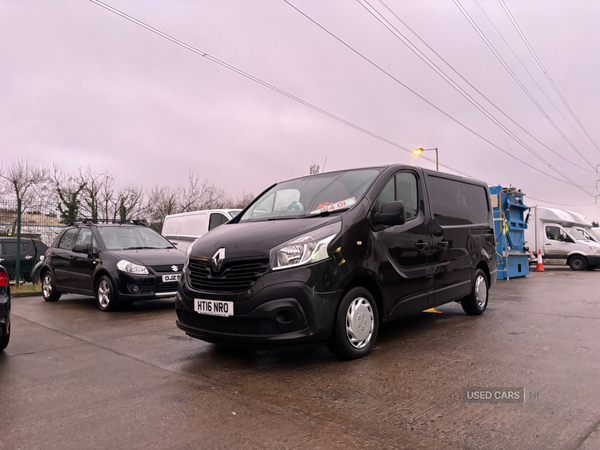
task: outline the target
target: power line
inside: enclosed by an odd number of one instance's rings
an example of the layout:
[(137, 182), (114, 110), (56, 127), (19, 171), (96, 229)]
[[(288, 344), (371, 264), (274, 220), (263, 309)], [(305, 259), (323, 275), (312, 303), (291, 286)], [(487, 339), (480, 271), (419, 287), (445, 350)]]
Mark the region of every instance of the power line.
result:
[[(572, 182), (566, 181), (549, 174), (530, 164), (524, 161), (495, 144), (475, 131), (416, 92), (380, 66), (351, 46), (347, 43), (287, 0), (282, 0), (299, 13), (353, 52), (372, 65), (419, 98), (444, 115), (470, 132), (507, 155), (536, 171), (545, 175), (557, 181), (581, 188), (594, 188), (589, 186), (581, 186)], [(584, 191), (588, 195), (593, 195), (585, 191)]]
[[(277, 87), (252, 75), (198, 49), (131, 16), (99, 0), (88, 0), (91, 2), (129, 21), (170, 41), (223, 67), (247, 78), (261, 85), (333, 119), (354, 129), (411, 154), (412, 150), (386, 138), (327, 111)], [(469, 177), (469, 175), (444, 164), (439, 165), (464, 176)], [(435, 162), (435, 160), (427, 157), (422, 158), (428, 161)], [(556, 178), (559, 181), (564, 181)]]
[(581, 204), (578, 205), (574, 204), (567, 204), (552, 202), (546, 200), (540, 199), (535, 198), (528, 195), (527, 194), (527, 198), (529, 198), (533, 200), (538, 201), (545, 203), (562, 206), (581, 207), (588, 206), (592, 206), (596, 204), (597, 203)]
[(559, 97), (572, 116), (594, 146), (600, 152), (600, 147), (599, 147), (575, 114), (546, 69), (539, 58), (520, 27), (514, 18), (508, 7), (503, 0), (498, 0), (513, 25), (529, 50), (540, 68)]
[[(399, 40), (405, 45), (417, 56), (446, 81), (452, 87), (464, 97), (496, 125), (500, 128), (524, 148), (532, 154), (543, 163), (572, 184), (576, 186), (576, 183), (548, 162), (497, 119), (461, 87), (445, 72), (429, 58), (392, 24), (375, 8), (370, 4), (368, 0), (362, 0), (374, 10), (370, 10), (359, 0), (358, 3)], [(497, 109), (508, 118), (516, 125), (536, 140), (531, 134), (513, 120), (507, 115), (469, 82), (449, 64), (435, 52), (434, 53), (443, 61), (468, 84)], [(401, 22), (406, 25), (382, 0), (378, 0)], [(546, 146), (551, 151), (565, 160), (569, 161), (553, 150)], [(583, 168), (576, 165), (576, 166), (594, 173), (593, 170)], [(409, 28), (410, 32), (415, 32)], [(545, 145), (538, 140), (543, 145)]]
[[(89, 0), (93, 3), (152, 32), (209, 60), (262, 85), (327, 116), (344, 124), (404, 151), (412, 153), (410, 149), (378, 135), (324, 110), (278, 88), (245, 72), (193, 47), (119, 10), (98, 0)], [(466, 177), (471, 177), (470, 175), (444, 164), (439, 165)], [(432, 158), (422, 157), (428, 161), (433, 162)], [(557, 179), (559, 181), (564, 182), (563, 180)], [(553, 178), (553, 176), (545, 174)]]
[(590, 167), (594, 167), (559, 128), (557, 124), (554, 122), (537, 101), (502, 57), (468, 13), (459, 0), (453, 0), (454, 3), (484, 42), (513, 78), (546, 119), (564, 139)]
[(575, 128), (567, 119), (542, 87), (537, 81), (516, 53), (508, 42), (481, 5), (477, 0), (474, 0), (477, 5), (499, 36), (516, 59), (520, 65), (525, 71), (533, 82), (544, 96), (550, 103), (562, 118), (570, 127), (581, 139), (585, 141), (585, 138), (581, 135), (580, 131)]

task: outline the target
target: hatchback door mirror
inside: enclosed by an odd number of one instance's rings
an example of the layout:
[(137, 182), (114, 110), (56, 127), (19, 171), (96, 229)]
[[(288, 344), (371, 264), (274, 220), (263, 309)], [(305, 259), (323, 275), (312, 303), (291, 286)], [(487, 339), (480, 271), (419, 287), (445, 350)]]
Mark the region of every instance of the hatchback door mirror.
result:
[(405, 214), (404, 205), (403, 201), (393, 201), (384, 203), (381, 208), (381, 212), (375, 214), (374, 219), (375, 224), (380, 224), (392, 226), (397, 225), (401, 225), (405, 223)]
[(74, 253), (78, 253), (87, 254), (88, 252), (88, 246), (84, 244), (75, 244), (72, 249), (72, 250)]

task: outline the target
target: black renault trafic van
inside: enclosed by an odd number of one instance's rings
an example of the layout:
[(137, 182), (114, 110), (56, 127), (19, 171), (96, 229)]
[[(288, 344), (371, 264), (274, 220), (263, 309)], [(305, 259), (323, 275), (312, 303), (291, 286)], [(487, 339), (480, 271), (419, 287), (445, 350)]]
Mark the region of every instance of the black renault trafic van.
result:
[(188, 250), (176, 300), (177, 326), (190, 336), (214, 343), (260, 344), (325, 342), (333, 353), (345, 359), (366, 356), (375, 344), (379, 323), (457, 300), (467, 314), (482, 314), (487, 307), (489, 287), (497, 280), (493, 218), (486, 183), (410, 166), (392, 165), (317, 174), (275, 184), (266, 190), (233, 220), (201, 237)]

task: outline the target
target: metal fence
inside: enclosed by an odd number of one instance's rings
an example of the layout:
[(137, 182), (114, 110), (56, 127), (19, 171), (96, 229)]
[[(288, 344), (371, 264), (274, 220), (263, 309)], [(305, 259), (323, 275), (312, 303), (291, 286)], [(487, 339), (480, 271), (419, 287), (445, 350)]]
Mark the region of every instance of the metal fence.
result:
[(23, 206), (20, 201), (12, 200), (0, 200), (0, 265), (4, 266), (8, 273), (10, 280), (14, 280), (17, 284), (24, 282), (36, 281), (32, 275), (32, 271), (49, 246), (65, 225), (59, 217), (55, 207), (51, 205), (40, 207)]

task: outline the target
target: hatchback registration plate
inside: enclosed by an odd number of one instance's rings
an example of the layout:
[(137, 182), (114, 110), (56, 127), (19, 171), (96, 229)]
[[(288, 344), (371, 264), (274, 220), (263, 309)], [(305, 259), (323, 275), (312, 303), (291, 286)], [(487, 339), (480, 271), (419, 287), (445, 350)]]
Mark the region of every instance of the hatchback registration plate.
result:
[(226, 317), (234, 314), (234, 306), (233, 302), (211, 300), (199, 299), (194, 299), (194, 309), (197, 313), (201, 314)]
[(162, 281), (165, 282), (175, 282), (180, 280), (181, 276), (181, 274), (174, 274), (172, 275), (163, 275), (162, 277)]

